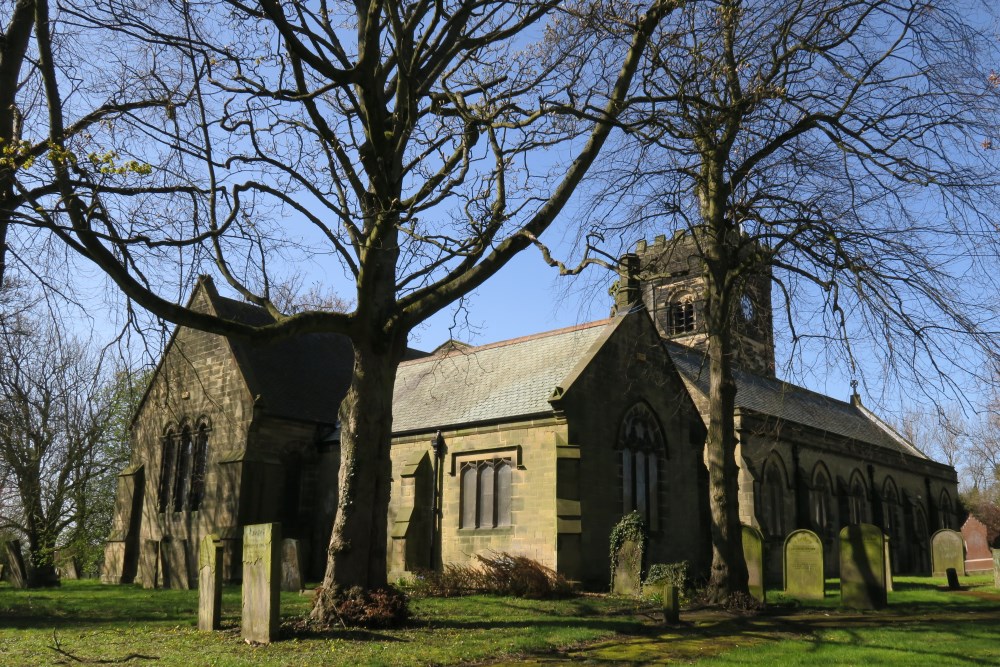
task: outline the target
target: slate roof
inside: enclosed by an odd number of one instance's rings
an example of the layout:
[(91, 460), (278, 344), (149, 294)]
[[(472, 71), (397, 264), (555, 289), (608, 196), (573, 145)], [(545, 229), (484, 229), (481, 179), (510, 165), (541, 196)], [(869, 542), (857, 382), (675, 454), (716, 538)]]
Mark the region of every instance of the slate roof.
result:
[[(268, 415), (331, 424), (336, 423), (338, 408), (352, 380), (353, 352), (349, 338), (338, 334), (314, 333), (294, 337), (267, 344), (253, 343), (234, 337), (228, 338), (231, 348), (253, 397), (260, 397), (261, 406)], [(211, 294), (211, 300), (219, 316), (248, 324), (260, 325), (274, 322), (273, 318), (264, 310), (254, 305)]]
[[(926, 460), (931, 460), (863, 406), (838, 400), (780, 380), (764, 377), (739, 368), (733, 370), (737, 386), (736, 407), (795, 423)], [(701, 395), (695, 397), (698, 403), (707, 400), (709, 385), (707, 358), (702, 353), (671, 342), (665, 342), (669, 354), (691, 390)]]
[(393, 405), (393, 430), (395, 434), (552, 413), (552, 408), (548, 401), (554, 389), (585, 359), (596, 342), (618, 321), (610, 319), (464, 350), (460, 349), (401, 364), (397, 372)]

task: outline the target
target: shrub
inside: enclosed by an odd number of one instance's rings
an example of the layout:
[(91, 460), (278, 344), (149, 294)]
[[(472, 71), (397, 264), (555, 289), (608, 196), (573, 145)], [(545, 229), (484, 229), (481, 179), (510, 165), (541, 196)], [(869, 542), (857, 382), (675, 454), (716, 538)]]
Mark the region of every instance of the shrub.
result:
[(375, 628), (389, 628), (402, 626), (409, 617), (408, 598), (401, 590), (391, 587), (369, 591), (356, 587), (347, 591), (339, 600), (336, 607), (337, 614), (344, 625), (352, 627)]
[(570, 593), (570, 585), (560, 574), (529, 558), (503, 553), (494, 553), (490, 555), (476, 555), (475, 562), (467, 565), (448, 564), (439, 572), (421, 571), (408, 583), (414, 595), (437, 597), (449, 597), (474, 594), (489, 594), (537, 599), (563, 596)]

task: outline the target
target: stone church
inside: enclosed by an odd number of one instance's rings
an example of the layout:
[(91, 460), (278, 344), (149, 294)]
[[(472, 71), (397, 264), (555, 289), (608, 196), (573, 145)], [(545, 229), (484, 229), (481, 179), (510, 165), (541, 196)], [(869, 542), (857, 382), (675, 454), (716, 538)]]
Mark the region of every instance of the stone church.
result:
[[(704, 450), (708, 381), (700, 322), (700, 273), (690, 240), (682, 236), (640, 244), (627, 261), (610, 319), (477, 347), (449, 340), (430, 355), (412, 351), (396, 372), (393, 427), (393, 487), (388, 519), (390, 577), (469, 559), (474, 553), (503, 551), (528, 556), (586, 586), (607, 587), (609, 532), (622, 515), (636, 509), (650, 528), (649, 563), (688, 560), (694, 572), (706, 572), (710, 558), (708, 497)], [(114, 524), (105, 552), (104, 582), (184, 587), (196, 584), (197, 544), (208, 533), (220, 535), (225, 548), (225, 578), (239, 580), (242, 526), (280, 520), (284, 537), (299, 540), (307, 580), (320, 578), (336, 505), (339, 440), (337, 408), (349, 385), (352, 364), (350, 342), (337, 334), (312, 334), (262, 347), (179, 327), (172, 335), (132, 422), (132, 461), (120, 476)], [(826, 543), (828, 575), (836, 575), (835, 538), (841, 526), (864, 521), (881, 526), (889, 537), (893, 572), (929, 572), (929, 535), (941, 527), (957, 527), (955, 470), (927, 457), (866, 408), (857, 396), (843, 402), (776, 379), (768, 275), (749, 285), (734, 329), (739, 342), (736, 423), (739, 446), (741, 518), (764, 533), (768, 577), (780, 582), (782, 539), (801, 526), (815, 530)], [(192, 296), (191, 306), (249, 324), (269, 321), (264, 310), (220, 296), (209, 278), (201, 279)]]

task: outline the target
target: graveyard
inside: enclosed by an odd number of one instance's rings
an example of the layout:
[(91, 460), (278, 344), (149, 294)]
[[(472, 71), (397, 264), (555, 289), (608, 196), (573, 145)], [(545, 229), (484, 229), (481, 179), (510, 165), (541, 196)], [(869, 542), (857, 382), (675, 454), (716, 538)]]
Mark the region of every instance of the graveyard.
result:
[(241, 586), (227, 585), (222, 590), (218, 632), (198, 631), (199, 591), (102, 585), (92, 580), (68, 581), (56, 589), (17, 590), (0, 583), (0, 664), (11, 666), (49, 664), (262, 665), (305, 665), (544, 664), (569, 660), (595, 664), (803, 664), (816, 662), (866, 664), (992, 664), (1000, 660), (1000, 591), (990, 575), (961, 577), (959, 590), (949, 590), (946, 577), (897, 577), (884, 609), (859, 611), (841, 606), (839, 580), (827, 579), (823, 599), (796, 598), (779, 589), (767, 589), (767, 609), (753, 615), (683, 605), (678, 626), (664, 626), (659, 599), (601, 594), (584, 594), (558, 600), (534, 600), (489, 596), (411, 599), (412, 619), (402, 628), (387, 630), (335, 629), (321, 634), (310, 631), (303, 622), (311, 605), (311, 591), (280, 593), (280, 622), (272, 644), (248, 642), (241, 637)]

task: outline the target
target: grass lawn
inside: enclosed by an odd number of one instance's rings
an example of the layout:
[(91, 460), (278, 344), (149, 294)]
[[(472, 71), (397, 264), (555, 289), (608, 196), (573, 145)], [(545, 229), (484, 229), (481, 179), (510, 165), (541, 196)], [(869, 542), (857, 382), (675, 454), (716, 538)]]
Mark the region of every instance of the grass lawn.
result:
[[(408, 629), (370, 632), (341, 630), (324, 637), (295, 634), (288, 623), (289, 638), (268, 646), (250, 646), (239, 640), (239, 587), (225, 589), (222, 633), (199, 633), (196, 629), (197, 591), (146, 590), (129, 586), (104, 586), (94, 582), (69, 582), (54, 591), (19, 591), (0, 585), (0, 665), (85, 665), (108, 664), (147, 665), (414, 665), (523, 660), (532, 665), (570, 660), (591, 664), (740, 664), (941, 665), (1000, 664), (1000, 593), (987, 578), (964, 578), (968, 591), (945, 591), (943, 579), (900, 577), (886, 610), (871, 613), (840, 610), (834, 581), (829, 585), (826, 600), (805, 605), (769, 591), (770, 609), (763, 614), (747, 618), (713, 611), (682, 612), (682, 627), (665, 631), (650, 621), (648, 605), (596, 595), (552, 602), (488, 597), (413, 600), (414, 619)], [(297, 594), (282, 594), (282, 612), (288, 621), (309, 611), (309, 597)]]

